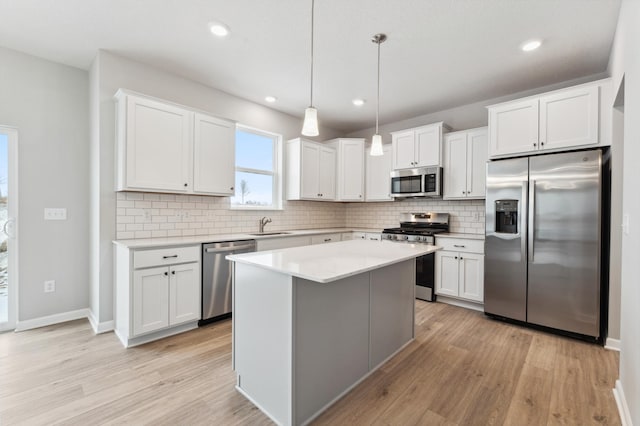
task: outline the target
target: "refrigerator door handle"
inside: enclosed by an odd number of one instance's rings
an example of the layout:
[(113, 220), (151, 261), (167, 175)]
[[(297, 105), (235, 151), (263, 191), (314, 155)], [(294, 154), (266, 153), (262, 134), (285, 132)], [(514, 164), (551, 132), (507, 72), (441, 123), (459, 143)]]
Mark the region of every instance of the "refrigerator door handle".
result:
[(528, 236), (526, 230), (526, 219), (528, 211), (528, 182), (523, 180), (522, 185), (522, 192), (521, 196), (522, 204), (520, 215), (520, 229), (521, 251), (522, 259), (526, 258), (527, 252), (527, 240)]
[(528, 233), (527, 237), (528, 243), (528, 261), (533, 263), (534, 259), (534, 254), (535, 220), (535, 212), (536, 180), (530, 180), (529, 206), (528, 219)]

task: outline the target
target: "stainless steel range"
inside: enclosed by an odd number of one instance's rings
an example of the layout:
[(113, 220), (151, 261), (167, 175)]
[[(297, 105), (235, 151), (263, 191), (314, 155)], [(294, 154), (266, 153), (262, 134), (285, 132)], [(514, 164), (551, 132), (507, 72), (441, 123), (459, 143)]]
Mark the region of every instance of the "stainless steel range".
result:
[[(404, 213), (401, 215), (399, 228), (388, 228), (383, 230), (382, 236), (383, 240), (393, 241), (401, 243), (411, 243), (434, 244), (435, 240), (434, 235), (443, 232), (448, 232), (449, 228), (449, 214), (445, 213), (425, 212), (426, 213)], [(432, 253), (416, 259), (416, 298), (429, 301), (435, 301), (434, 285), (435, 281), (434, 271), (435, 261), (435, 255)]]

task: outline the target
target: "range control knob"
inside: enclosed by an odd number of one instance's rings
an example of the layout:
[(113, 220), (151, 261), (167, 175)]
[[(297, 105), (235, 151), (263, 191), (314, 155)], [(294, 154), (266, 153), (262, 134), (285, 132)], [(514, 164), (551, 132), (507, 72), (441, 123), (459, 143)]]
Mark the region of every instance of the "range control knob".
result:
[(416, 242), (420, 242), (423, 241), (423, 237), (419, 236), (416, 236), (415, 239)]
[(402, 239), (406, 241), (410, 238), (409, 237), (405, 235), (405, 237), (404, 235)]

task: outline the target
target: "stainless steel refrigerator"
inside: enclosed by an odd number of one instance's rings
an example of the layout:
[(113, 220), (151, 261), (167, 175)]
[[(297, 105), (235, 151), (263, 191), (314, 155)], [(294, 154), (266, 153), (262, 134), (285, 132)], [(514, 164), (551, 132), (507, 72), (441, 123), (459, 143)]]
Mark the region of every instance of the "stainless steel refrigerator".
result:
[(604, 226), (608, 229), (607, 170), (601, 149), (490, 161), (487, 166), (485, 278), (485, 296), (484, 309), (487, 314), (563, 331), (600, 341), (603, 337), (604, 304), (608, 292), (603, 273), (608, 261), (602, 262), (603, 252), (609, 245), (603, 244)]

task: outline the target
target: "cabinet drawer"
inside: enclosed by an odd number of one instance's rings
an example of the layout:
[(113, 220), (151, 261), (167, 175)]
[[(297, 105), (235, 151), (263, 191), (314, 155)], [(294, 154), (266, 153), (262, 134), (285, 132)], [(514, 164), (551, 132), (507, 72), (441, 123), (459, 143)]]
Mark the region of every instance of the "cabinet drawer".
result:
[(366, 239), (368, 240), (381, 241), (382, 237), (381, 234), (375, 233), (366, 233)]
[(337, 242), (341, 241), (341, 234), (337, 233), (335, 234), (326, 234), (316, 235), (312, 236), (311, 241), (312, 245), (315, 244), (319, 244), (333, 242)]
[(448, 251), (467, 252), (483, 254), (484, 252), (484, 240), (473, 240), (454, 238), (448, 238), (436, 237), (436, 245), (441, 247), (445, 250)]
[(166, 265), (189, 262), (198, 262), (200, 258), (201, 245), (195, 245), (197, 246), (178, 247), (135, 251), (133, 254), (133, 265), (134, 269), (144, 268), (148, 267)]

